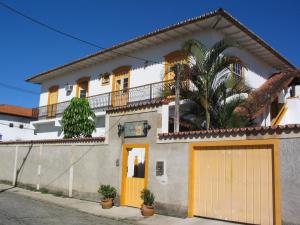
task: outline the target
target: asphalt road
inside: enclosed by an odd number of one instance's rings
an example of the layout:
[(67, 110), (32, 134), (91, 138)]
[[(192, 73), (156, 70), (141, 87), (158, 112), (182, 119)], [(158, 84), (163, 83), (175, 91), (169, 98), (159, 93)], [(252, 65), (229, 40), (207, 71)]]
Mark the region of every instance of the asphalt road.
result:
[(24, 196), (13, 193), (5, 192), (0, 193), (0, 225), (97, 225), (125, 225), (130, 224), (125, 222), (95, 216), (74, 210), (75, 209), (66, 208), (49, 203), (32, 199)]

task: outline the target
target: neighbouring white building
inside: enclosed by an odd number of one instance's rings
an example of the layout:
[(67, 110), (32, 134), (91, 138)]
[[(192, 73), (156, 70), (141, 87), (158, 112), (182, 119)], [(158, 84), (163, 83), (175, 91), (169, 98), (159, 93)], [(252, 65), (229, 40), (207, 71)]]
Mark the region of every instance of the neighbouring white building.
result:
[[(31, 77), (26, 81), (41, 85), (38, 120), (31, 122), (32, 127), (36, 130), (38, 139), (53, 138), (59, 138), (63, 136), (60, 123), (63, 110), (67, 107), (73, 97), (85, 97), (89, 100), (91, 107), (95, 110), (97, 118), (97, 128), (93, 136), (105, 136), (105, 132), (108, 128), (106, 113), (108, 109), (124, 107), (133, 107), (141, 103), (145, 104), (165, 98), (163, 94), (165, 88), (172, 77), (168, 72), (171, 65), (184, 59), (184, 55), (180, 49), (183, 42), (189, 39), (197, 39), (208, 47), (210, 47), (222, 38), (227, 38), (239, 44), (239, 48), (230, 48), (227, 52), (241, 58), (248, 66), (247, 71), (235, 64), (236, 72), (245, 77), (247, 84), (255, 90), (270, 90), (264, 93), (269, 97), (261, 100), (255, 119), (258, 124), (263, 126), (293, 123), (300, 123), (298, 112), (300, 108), (300, 90), (296, 67), (292, 64), (264, 41), (229, 14), (222, 9), (217, 11), (183, 21), (136, 38), (80, 59)], [(169, 103), (161, 105), (161, 132), (169, 132), (174, 109), (174, 101), (169, 98)], [(277, 84), (275, 90), (267, 88), (275, 75)], [(294, 71), (290, 79), (285, 79), (285, 74), (280, 71)]]
[(17, 141), (24, 140), (33, 139), (34, 135), (34, 129), (31, 127), (30, 122), (34, 121), (36, 118), (36, 116), (33, 109), (25, 108), (16, 106), (8, 105), (2, 105), (4, 104), (0, 105), (0, 141)]

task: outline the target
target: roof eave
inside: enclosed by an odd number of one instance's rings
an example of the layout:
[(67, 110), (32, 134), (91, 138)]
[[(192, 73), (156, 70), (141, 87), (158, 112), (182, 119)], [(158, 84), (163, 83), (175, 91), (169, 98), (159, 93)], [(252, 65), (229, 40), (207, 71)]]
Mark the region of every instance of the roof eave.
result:
[(149, 33), (129, 40), (120, 44), (111, 47), (95, 53), (63, 65), (28, 78), (26, 81), (31, 83), (40, 84), (42, 80), (38, 79), (45, 75), (55, 72), (64, 68), (86, 60), (100, 55), (108, 52), (112, 52), (119, 48), (127, 46), (131, 44), (160, 34), (180, 27), (184, 26), (219, 15), (220, 15), (228, 21), (237, 27), (250, 36), (253, 40), (257, 42), (264, 47), (279, 59), (289, 66), (289, 67), (296, 70), (296, 66), (291, 63), (284, 57), (273, 48), (269, 45), (253, 32), (247, 28), (230, 14), (226, 11), (221, 8), (220, 9), (204, 14), (200, 16), (189, 19), (178, 23)]

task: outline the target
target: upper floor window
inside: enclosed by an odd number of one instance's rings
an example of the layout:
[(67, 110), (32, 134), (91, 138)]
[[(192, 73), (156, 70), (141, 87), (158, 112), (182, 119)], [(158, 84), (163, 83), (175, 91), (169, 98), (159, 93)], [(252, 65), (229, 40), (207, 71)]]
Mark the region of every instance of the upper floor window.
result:
[(77, 91), (76, 96), (80, 98), (84, 98), (88, 97), (89, 91), (89, 78), (85, 77), (86, 78), (82, 78), (77, 81)]
[(237, 63), (236, 63), (232, 65), (232, 71), (233, 75), (239, 76), (242, 77), (244, 76), (244, 69), (242, 65)]
[(47, 112), (47, 116), (48, 118), (55, 117), (56, 115), (58, 99), (58, 91), (59, 87), (57, 86), (53, 86), (49, 88), (48, 95), (48, 101)]
[(181, 50), (177, 50), (170, 53), (165, 56), (165, 73), (164, 80), (173, 80), (175, 76), (175, 74), (172, 68), (174, 65), (179, 64), (186, 64), (188, 61), (188, 57), (187, 53)]
[(110, 83), (110, 74), (109, 73), (105, 73), (101, 75), (101, 80), (102, 86), (109, 85)]

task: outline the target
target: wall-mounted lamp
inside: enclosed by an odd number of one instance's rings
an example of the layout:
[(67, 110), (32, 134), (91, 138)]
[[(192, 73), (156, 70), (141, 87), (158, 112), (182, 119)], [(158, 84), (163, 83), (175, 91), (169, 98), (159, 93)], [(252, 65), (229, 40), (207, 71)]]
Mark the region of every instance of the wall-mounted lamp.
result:
[(151, 129), (151, 125), (147, 123), (149, 122), (145, 121), (144, 124), (144, 134), (147, 134), (150, 129)]
[(124, 125), (122, 125), (119, 123), (117, 127), (118, 129), (118, 135), (120, 138), (121, 135), (124, 131)]

